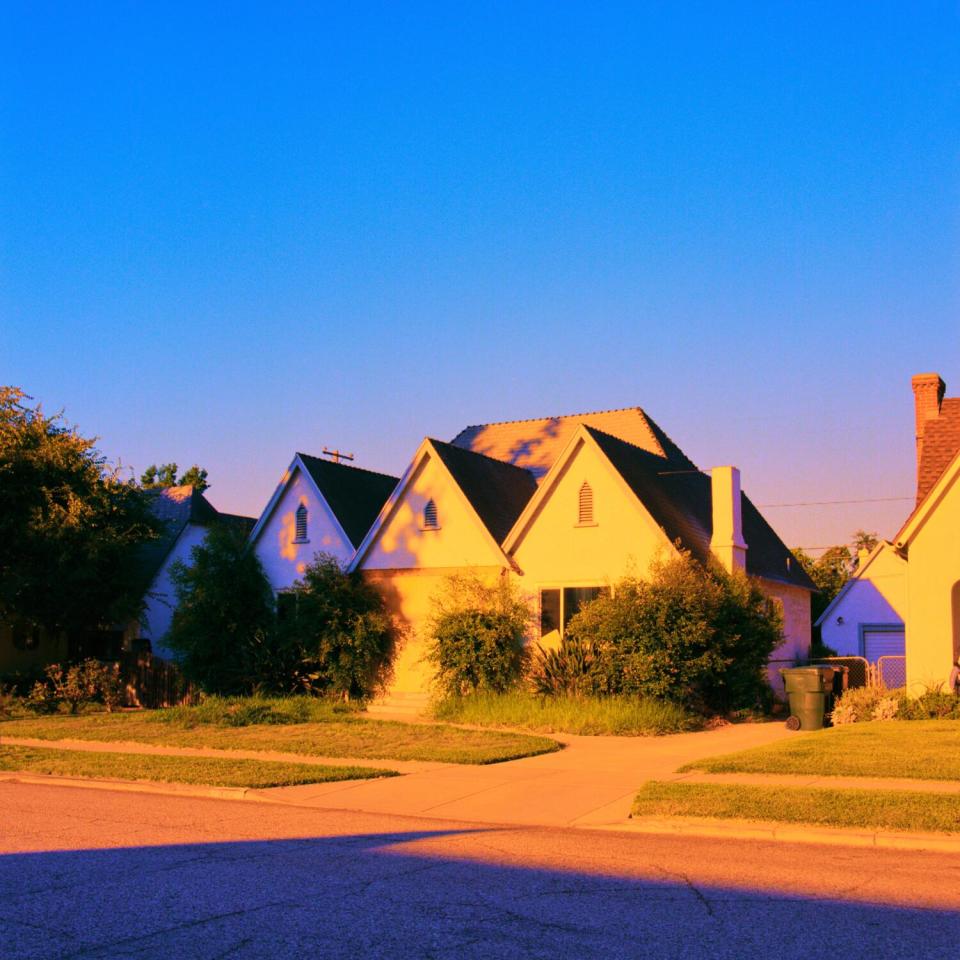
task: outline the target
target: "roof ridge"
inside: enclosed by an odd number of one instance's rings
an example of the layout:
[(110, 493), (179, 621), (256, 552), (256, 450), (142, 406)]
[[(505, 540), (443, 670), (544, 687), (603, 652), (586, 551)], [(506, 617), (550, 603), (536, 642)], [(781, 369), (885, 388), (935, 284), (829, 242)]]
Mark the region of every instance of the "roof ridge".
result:
[(583, 411), (567, 414), (542, 416), (499, 421), (491, 421), (484, 423), (467, 425), (459, 433), (475, 428), (520, 423), (530, 423), (545, 420), (571, 419), (578, 417), (635, 410), (646, 416), (645, 411), (638, 405), (630, 405), (620, 408), (610, 408), (602, 410)]
[(502, 460), (474, 450), (468, 447), (463, 447), (448, 441), (444, 441), (429, 436), (426, 438), (431, 444), (438, 445), (455, 450), (459, 453), (464, 453), (490, 461), (500, 466), (526, 474), (536, 479), (532, 471), (527, 468), (518, 466), (508, 461)]
[[(654, 439), (663, 452), (658, 454), (621, 437), (614, 435), (588, 424), (582, 424), (583, 428), (589, 432), (599, 434), (603, 437), (625, 445), (643, 453), (669, 462), (670, 458), (654, 435)], [(704, 472), (698, 468), (694, 472), (701, 473)]]
[(342, 463), (325, 459), (319, 456), (296, 451), (295, 455), (302, 458), (304, 457), (314, 461), (359, 472), (363, 472), (378, 477), (382, 477), (396, 481), (400, 478), (393, 475), (383, 473), (351, 464)]

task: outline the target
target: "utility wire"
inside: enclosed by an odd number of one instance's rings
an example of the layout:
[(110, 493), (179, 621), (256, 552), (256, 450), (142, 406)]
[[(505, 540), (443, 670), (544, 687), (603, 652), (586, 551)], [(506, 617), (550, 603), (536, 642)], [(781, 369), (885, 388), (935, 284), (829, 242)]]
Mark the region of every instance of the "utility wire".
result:
[(909, 495), (902, 497), (872, 498), (841, 500), (813, 501), (807, 502), (775, 503), (757, 504), (758, 507), (768, 508), (787, 507), (796, 507), (830, 505), (868, 503), (891, 502), (907, 501), (915, 499)]

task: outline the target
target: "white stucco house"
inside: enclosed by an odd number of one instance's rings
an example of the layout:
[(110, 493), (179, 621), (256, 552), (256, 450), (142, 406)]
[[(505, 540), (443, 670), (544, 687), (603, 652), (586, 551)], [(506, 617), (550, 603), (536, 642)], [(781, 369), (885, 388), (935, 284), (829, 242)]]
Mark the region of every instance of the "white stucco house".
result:
[(330, 553), (345, 567), (350, 563), (358, 546), (396, 486), (398, 478), (296, 452), (266, 507), (250, 533), (249, 540), (275, 592), (287, 590), (297, 581), (318, 552)]
[(192, 485), (183, 485), (147, 491), (153, 513), (164, 523), (164, 531), (158, 539), (141, 548), (136, 560), (144, 585), (144, 611), (140, 622), (131, 626), (126, 640), (148, 641), (151, 653), (164, 658), (171, 658), (171, 652), (164, 645), (164, 639), (171, 625), (176, 604), (176, 595), (171, 575), (173, 566), (178, 560), (189, 565), (193, 548), (203, 543), (211, 526), (216, 523), (231, 524), (245, 534), (254, 526), (254, 519), (220, 512)]

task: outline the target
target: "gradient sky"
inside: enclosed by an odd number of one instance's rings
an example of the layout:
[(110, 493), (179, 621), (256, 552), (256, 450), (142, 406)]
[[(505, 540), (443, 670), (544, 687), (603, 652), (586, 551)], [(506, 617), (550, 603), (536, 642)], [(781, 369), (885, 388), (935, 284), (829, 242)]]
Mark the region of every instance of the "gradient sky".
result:
[[(960, 20), (956, 4), (534, 4), (54, 4), (7, 2), (0, 9), (0, 382), (17, 384), (100, 440), (103, 453), (140, 471), (152, 461), (200, 462), (211, 471), (210, 498), (220, 509), (258, 515), (293, 453), (335, 445), (357, 453), (359, 465), (400, 474), (423, 435), (449, 439), (467, 424), (641, 404), (700, 466), (735, 463), (757, 504), (910, 496), (915, 483), (911, 373), (934, 370), (960, 395)], [(765, 510), (790, 545), (819, 546), (844, 540), (859, 526), (892, 536), (912, 504), (905, 501)]]

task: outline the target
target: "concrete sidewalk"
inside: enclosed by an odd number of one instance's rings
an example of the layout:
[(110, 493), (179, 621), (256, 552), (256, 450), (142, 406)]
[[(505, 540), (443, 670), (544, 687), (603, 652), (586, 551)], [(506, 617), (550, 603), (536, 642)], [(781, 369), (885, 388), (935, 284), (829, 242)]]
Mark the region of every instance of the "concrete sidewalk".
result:
[(674, 779), (676, 768), (697, 759), (771, 743), (792, 735), (781, 723), (731, 725), (717, 730), (656, 737), (596, 737), (555, 735), (566, 747), (559, 752), (502, 763), (481, 766), (403, 761), (310, 757), (294, 754), (152, 746), (120, 742), (58, 741), (3, 737), (4, 744), (105, 752), (153, 753), (166, 755), (230, 757), (342, 765), (379, 766), (405, 773), (402, 777), (379, 780), (353, 781), (243, 791), (248, 798), (315, 808), (437, 817), (487, 823), (550, 826), (580, 826), (625, 822), (637, 789), (648, 779)]
[(433, 769), (387, 780), (307, 785), (252, 792), (264, 799), (317, 808), (414, 815), (486, 823), (549, 826), (582, 826), (623, 823), (628, 817), (636, 790), (647, 780), (672, 778), (677, 768), (697, 759), (771, 743), (792, 735), (781, 723), (732, 725), (717, 730), (646, 738), (555, 735), (566, 747), (560, 752), (487, 766), (438, 765)]

